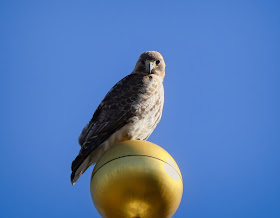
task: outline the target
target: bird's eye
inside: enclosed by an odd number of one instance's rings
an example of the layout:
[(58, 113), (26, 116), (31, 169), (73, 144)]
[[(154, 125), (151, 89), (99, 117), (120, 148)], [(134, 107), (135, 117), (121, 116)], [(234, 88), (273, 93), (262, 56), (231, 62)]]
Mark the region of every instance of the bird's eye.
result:
[(156, 65), (159, 65), (160, 64), (160, 60), (157, 60), (156, 63)]
[(144, 66), (145, 65), (145, 61), (142, 60), (141, 62)]

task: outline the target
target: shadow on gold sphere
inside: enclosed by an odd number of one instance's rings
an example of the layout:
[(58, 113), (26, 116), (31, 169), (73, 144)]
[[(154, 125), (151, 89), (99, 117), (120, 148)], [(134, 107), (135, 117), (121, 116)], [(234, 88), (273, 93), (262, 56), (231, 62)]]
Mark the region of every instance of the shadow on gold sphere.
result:
[(182, 176), (176, 163), (172, 157), (162, 148), (150, 142), (144, 141), (126, 141), (114, 146), (105, 153), (98, 161), (93, 170), (90, 185), (91, 195), (96, 208), (102, 217), (115, 218), (121, 217), (122, 218), (134, 218), (138, 217), (145, 218), (160, 218), (171, 217), (176, 211), (180, 203), (182, 197), (183, 187)]

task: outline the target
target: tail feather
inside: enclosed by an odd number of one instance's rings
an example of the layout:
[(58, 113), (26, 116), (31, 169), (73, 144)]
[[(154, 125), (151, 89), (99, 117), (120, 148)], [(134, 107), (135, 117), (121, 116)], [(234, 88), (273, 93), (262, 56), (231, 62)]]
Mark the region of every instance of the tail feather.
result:
[(89, 155), (85, 156), (84, 154), (80, 153), (75, 159), (72, 163), (71, 169), (72, 171), (71, 177), (71, 181), (72, 185), (74, 185), (85, 171), (87, 170), (87, 168), (93, 164), (95, 164), (105, 151), (106, 150), (106, 146), (102, 146), (102, 145), (96, 149)]
[[(92, 163), (91, 158), (89, 155), (82, 163), (81, 160), (83, 158), (80, 154), (76, 157), (76, 158), (72, 163), (72, 165), (71, 182), (73, 186), (78, 180), (81, 176)], [(75, 164), (80, 163), (77, 165)]]

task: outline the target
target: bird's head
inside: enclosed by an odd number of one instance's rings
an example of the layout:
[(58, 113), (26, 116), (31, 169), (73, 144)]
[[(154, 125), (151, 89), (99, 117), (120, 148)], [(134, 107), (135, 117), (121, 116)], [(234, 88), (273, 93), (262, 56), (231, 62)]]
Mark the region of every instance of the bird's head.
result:
[(159, 52), (155, 51), (148, 51), (141, 54), (132, 73), (139, 74), (149, 75), (150, 74), (154, 74), (158, 76), (163, 80), (165, 75), (165, 64), (164, 60), (162, 56)]

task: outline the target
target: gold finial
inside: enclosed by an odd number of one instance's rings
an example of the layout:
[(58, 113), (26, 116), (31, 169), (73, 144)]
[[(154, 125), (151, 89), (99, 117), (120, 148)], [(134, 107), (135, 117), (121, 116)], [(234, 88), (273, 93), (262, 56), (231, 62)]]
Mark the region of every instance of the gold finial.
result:
[(98, 161), (93, 170), (91, 180), (90, 186), (92, 198), (96, 208), (102, 217), (115, 218), (134, 218), (138, 217), (145, 218), (160, 218), (171, 217), (176, 211), (181, 201), (183, 190), (183, 185), (182, 176), (178, 166), (172, 157), (162, 148), (150, 142), (144, 141), (126, 141), (114, 146), (105, 153)]

